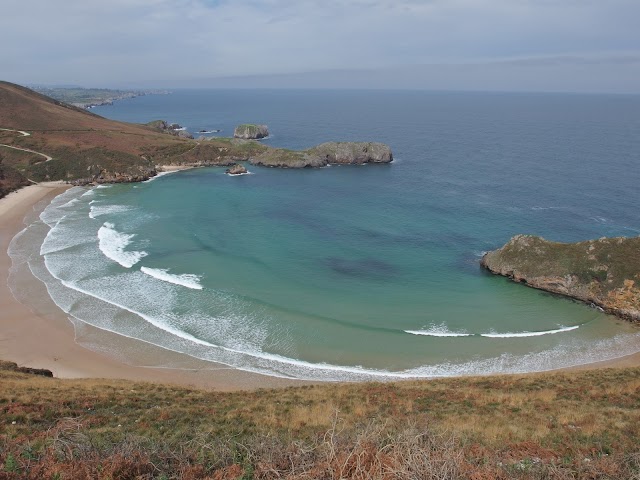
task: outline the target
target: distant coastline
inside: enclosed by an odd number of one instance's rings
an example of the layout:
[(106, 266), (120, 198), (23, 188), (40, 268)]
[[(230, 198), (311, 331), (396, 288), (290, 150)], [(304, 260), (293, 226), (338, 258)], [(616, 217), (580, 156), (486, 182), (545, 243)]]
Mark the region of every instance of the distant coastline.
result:
[(74, 106), (88, 110), (98, 106), (111, 105), (116, 101), (148, 95), (164, 95), (172, 93), (167, 90), (130, 90), (100, 89), (77, 87), (57, 87), (33, 86), (32, 89), (37, 92), (47, 96)]

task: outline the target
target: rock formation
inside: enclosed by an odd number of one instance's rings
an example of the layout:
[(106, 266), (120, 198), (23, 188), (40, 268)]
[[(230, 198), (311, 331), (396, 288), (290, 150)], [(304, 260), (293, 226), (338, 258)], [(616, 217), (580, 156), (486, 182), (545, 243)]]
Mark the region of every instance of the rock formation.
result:
[(389, 147), (381, 143), (371, 142), (327, 142), (312, 148), (308, 152), (309, 154), (326, 160), (327, 164), (353, 164), (376, 163), (390, 163), (393, 159), (392, 153)]
[(502, 275), (531, 287), (567, 296), (600, 307), (607, 312), (632, 321), (640, 321), (640, 237), (628, 238), (604, 238), (574, 243), (561, 243), (548, 241), (540, 237), (528, 235), (517, 235), (501, 248), (484, 255), (480, 264), (495, 274)]
[(230, 175), (239, 175), (248, 173), (245, 167), (242, 165), (236, 163), (236, 164), (231, 165), (230, 168), (226, 169), (225, 173), (229, 174)]
[(37, 375), (47, 377), (53, 377), (53, 373), (47, 369), (43, 369), (27, 367), (22, 367), (13, 362), (6, 361), (0, 360), (0, 370), (5, 370), (34, 375)]
[(234, 138), (249, 139), (259, 139), (267, 137), (269, 134), (268, 129), (266, 125), (247, 124), (243, 124), (236, 127), (234, 131)]
[(296, 151), (270, 148), (249, 159), (252, 164), (274, 167), (289, 168), (322, 167), (331, 164), (354, 164), (377, 163), (389, 163), (394, 159), (389, 147), (381, 143), (367, 142), (328, 142), (304, 151)]
[(194, 137), (180, 125), (176, 123), (172, 123), (170, 124), (164, 120), (154, 120), (156, 121), (148, 122), (146, 125), (155, 129), (161, 132), (187, 139), (193, 139)]

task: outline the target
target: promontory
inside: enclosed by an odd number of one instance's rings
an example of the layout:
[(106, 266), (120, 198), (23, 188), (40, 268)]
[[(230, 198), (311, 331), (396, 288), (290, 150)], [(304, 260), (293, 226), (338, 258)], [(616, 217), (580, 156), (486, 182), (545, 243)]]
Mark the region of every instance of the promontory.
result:
[(235, 133), (243, 138), (201, 138), (193, 141), (191, 134), (176, 124), (170, 124), (163, 120), (157, 120), (145, 125), (120, 122), (107, 119), (12, 83), (0, 81), (0, 193), (0, 197), (24, 185), (49, 180), (63, 180), (76, 185), (143, 181), (156, 175), (162, 166), (230, 166), (243, 160), (255, 165), (284, 168), (322, 167), (331, 164), (389, 163), (394, 159), (390, 148), (384, 144), (369, 142), (330, 142), (301, 151), (270, 147), (250, 138), (263, 138), (269, 134), (265, 126), (250, 124), (240, 125)]
[(517, 235), (501, 248), (487, 253), (482, 258), (481, 265), (493, 273), (507, 277), (516, 282), (523, 283), (531, 287), (566, 296), (600, 307), (607, 312), (635, 322), (640, 321), (640, 237), (632, 237), (604, 238), (573, 243), (562, 243), (549, 241), (537, 236), (529, 235)]

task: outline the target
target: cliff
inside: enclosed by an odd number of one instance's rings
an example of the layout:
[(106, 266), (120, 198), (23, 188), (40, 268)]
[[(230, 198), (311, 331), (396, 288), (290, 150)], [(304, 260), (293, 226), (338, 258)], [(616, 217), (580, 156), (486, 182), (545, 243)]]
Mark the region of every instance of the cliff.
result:
[(525, 235), (517, 235), (501, 248), (485, 254), (480, 264), (495, 274), (502, 275), (531, 287), (567, 296), (600, 307), (607, 312), (632, 321), (640, 321), (640, 237), (628, 238), (604, 238), (574, 243), (561, 243), (549, 241), (537, 236)]
[(387, 145), (373, 142), (327, 142), (304, 151), (294, 151), (283, 149), (266, 149), (249, 160), (253, 164), (273, 167), (290, 168), (321, 167), (333, 164), (354, 164), (377, 163), (389, 163), (394, 159), (391, 150)]

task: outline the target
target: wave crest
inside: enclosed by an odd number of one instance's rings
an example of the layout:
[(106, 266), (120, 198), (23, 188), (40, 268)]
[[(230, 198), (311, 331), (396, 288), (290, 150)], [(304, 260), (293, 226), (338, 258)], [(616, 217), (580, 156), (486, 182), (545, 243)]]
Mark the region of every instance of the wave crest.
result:
[(410, 334), (417, 335), (425, 336), (444, 337), (461, 337), (472, 336), (473, 334), (465, 332), (454, 332), (449, 330), (447, 326), (444, 323), (439, 325), (431, 325), (428, 329), (420, 330), (405, 330), (405, 332)]
[(122, 233), (115, 230), (115, 225), (105, 222), (98, 232), (99, 248), (106, 257), (118, 263), (125, 268), (130, 268), (137, 263), (144, 257), (148, 255), (146, 251), (123, 251), (131, 242), (135, 235)]
[(550, 330), (544, 331), (526, 332), (510, 333), (493, 333), (481, 334), (480, 336), (491, 338), (509, 338), (528, 337), (532, 337), (565, 332), (574, 330), (579, 328), (579, 326), (573, 326), (569, 327), (561, 327), (557, 329)]
[(202, 290), (203, 286), (199, 283), (201, 278), (200, 276), (193, 274), (170, 274), (168, 269), (155, 269), (142, 266), (140, 270), (144, 273), (159, 280), (197, 290)]

